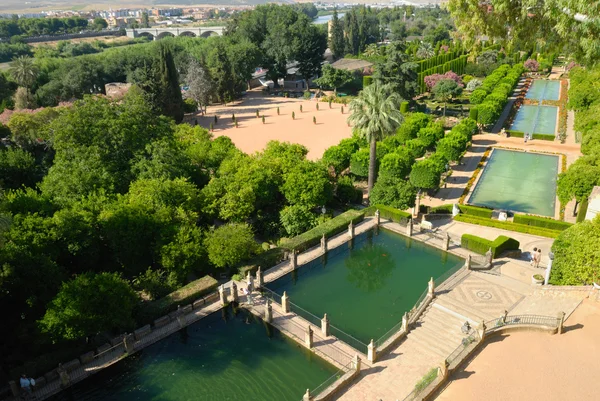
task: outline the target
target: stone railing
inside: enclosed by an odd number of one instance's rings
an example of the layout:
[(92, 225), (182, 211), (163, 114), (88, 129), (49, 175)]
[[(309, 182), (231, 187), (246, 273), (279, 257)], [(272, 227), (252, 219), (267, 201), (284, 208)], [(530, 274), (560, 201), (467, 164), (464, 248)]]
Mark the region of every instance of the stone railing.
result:
[[(95, 373), (148, 346), (178, 331), (212, 312), (219, 300), (219, 293), (214, 292), (187, 305), (178, 307), (176, 311), (154, 320), (152, 325), (148, 324), (129, 334), (125, 333), (114, 338), (110, 342), (100, 346), (94, 351), (90, 351), (73, 360), (60, 364), (53, 370), (36, 379), (36, 385), (33, 391), (36, 400), (42, 400), (52, 396)], [(22, 395), (21, 390), (15, 380), (8, 383), (14, 398), (7, 400), (18, 400)]]
[(436, 378), (424, 388), (413, 390), (408, 396), (404, 398), (404, 401), (418, 401), (431, 399), (450, 379), (450, 375), (454, 372), (479, 349), (484, 345), (488, 337), (510, 331), (541, 331), (553, 334), (561, 334), (563, 331), (565, 314), (561, 312), (558, 317), (531, 315), (509, 315), (505, 311), (505, 315), (487, 322), (481, 322), (478, 328), (471, 330), (463, 339), (460, 345), (440, 364)]

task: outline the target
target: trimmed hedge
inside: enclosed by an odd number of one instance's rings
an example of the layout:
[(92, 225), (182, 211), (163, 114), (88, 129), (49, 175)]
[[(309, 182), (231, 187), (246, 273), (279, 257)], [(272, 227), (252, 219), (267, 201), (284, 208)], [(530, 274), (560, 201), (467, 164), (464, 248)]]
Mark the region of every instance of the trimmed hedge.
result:
[(473, 121), (477, 121), (478, 115), (478, 111), (477, 107), (472, 107), (469, 111), (469, 118), (475, 120)]
[(479, 217), (490, 218), (492, 217), (493, 211), (492, 209), (483, 208), (479, 207), (464, 205), (459, 205), (460, 212), (465, 214)]
[(473, 224), (491, 227), (528, 234), (541, 236), (551, 238), (555, 238), (562, 232), (560, 231), (547, 229), (510, 222), (505, 222), (470, 215), (456, 215), (453, 220)]
[(288, 250), (294, 250), (301, 252), (314, 246), (320, 243), (321, 238), (324, 234), (326, 238), (328, 238), (346, 230), (351, 220), (355, 225), (363, 220), (367, 209), (361, 210), (349, 210), (318, 226), (306, 232), (286, 241), (282, 241), (281, 248)]
[(284, 249), (277, 247), (268, 249), (268, 250), (257, 255), (250, 260), (249, 263), (239, 268), (238, 272), (242, 277), (246, 276), (247, 272), (251, 272), (251, 274), (254, 274), (260, 265), (264, 270), (265, 270), (276, 265), (283, 260)]
[(402, 114), (406, 114), (408, 111), (408, 109), (409, 103), (405, 101), (400, 103), (400, 111)]
[(430, 214), (451, 214), (453, 209), (453, 205), (451, 204), (447, 204), (449, 205), (444, 205), (436, 207), (430, 208), (429, 211)]
[(373, 81), (373, 77), (371, 76), (363, 76), (363, 88), (365, 88), (370, 85), (371, 85)]
[(218, 286), (217, 280), (209, 276), (205, 276), (197, 280), (193, 281), (186, 285), (160, 299), (148, 303), (142, 306), (136, 316), (137, 324), (146, 324), (177, 309), (177, 306), (190, 303), (216, 290)]
[[(555, 135), (534, 133), (533, 135), (533, 139), (552, 141), (556, 139)], [(524, 136), (524, 132), (515, 130), (505, 130), (511, 135), (509, 136), (523, 138)]]
[(576, 220), (577, 223), (583, 222), (587, 213), (588, 207), (588, 199), (584, 199), (580, 204)]
[(380, 211), (380, 217), (386, 219), (399, 223), (405, 224), (412, 219), (411, 213), (405, 212), (395, 208), (379, 204), (378, 204), (368, 208), (365, 214), (368, 215), (373, 215), (377, 209)]
[(515, 223), (538, 227), (554, 230), (562, 231), (572, 226), (573, 224), (566, 222), (554, 220), (554, 219), (535, 216), (516, 214), (513, 219), (514, 223)]
[(494, 241), (492, 241), (473, 235), (467, 234), (463, 234), (461, 238), (461, 247), (483, 255), (491, 248), (492, 252), (492, 257), (495, 258), (502, 254), (505, 250), (515, 250), (519, 249), (519, 242), (512, 238), (502, 235), (498, 236)]

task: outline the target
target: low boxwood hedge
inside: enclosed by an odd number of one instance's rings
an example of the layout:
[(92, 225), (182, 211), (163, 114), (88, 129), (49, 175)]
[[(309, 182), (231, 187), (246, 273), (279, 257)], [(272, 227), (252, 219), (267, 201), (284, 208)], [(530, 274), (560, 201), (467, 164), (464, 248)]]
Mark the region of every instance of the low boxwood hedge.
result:
[(462, 213), (479, 217), (491, 218), (494, 210), (490, 209), (484, 208), (466, 205), (459, 205), (459, 208), (461, 212)]
[(217, 280), (209, 276), (205, 276), (197, 280), (193, 281), (186, 285), (160, 299), (142, 305), (136, 314), (136, 320), (138, 324), (147, 324), (158, 318), (163, 316), (172, 311), (176, 310), (178, 305), (188, 304), (216, 290), (218, 286)]
[(326, 238), (328, 238), (346, 230), (351, 220), (355, 224), (356, 224), (363, 220), (367, 209), (361, 210), (349, 210), (318, 226), (308, 231), (293, 238), (282, 241), (281, 246), (283, 249), (290, 250), (294, 250), (301, 252), (314, 246), (320, 243), (321, 238), (324, 234)]
[[(533, 139), (541, 140), (554, 141), (555, 139), (555, 135), (534, 133), (533, 135)], [(515, 130), (505, 130), (511, 135), (509, 136), (523, 138), (524, 136), (524, 132)]]
[(547, 229), (510, 222), (505, 222), (469, 215), (456, 215), (453, 220), (457, 221), (502, 229), (528, 234), (541, 236), (551, 238), (555, 238), (559, 235), (561, 231)]
[(437, 206), (439, 207), (434, 207), (429, 209), (429, 213), (434, 214), (451, 214), (453, 209), (453, 205), (451, 204), (446, 204), (448, 205)]
[(538, 227), (545, 228), (553, 230), (558, 230), (562, 231), (572, 226), (573, 224), (566, 222), (559, 221), (549, 218), (534, 216), (518, 214), (514, 216), (513, 222), (515, 223)]
[(492, 257), (495, 258), (501, 255), (505, 250), (515, 250), (519, 249), (519, 242), (512, 238), (503, 235), (499, 236), (493, 241), (473, 235), (467, 234), (463, 234), (461, 238), (461, 247), (483, 255), (490, 249), (492, 250)]
[(405, 212), (395, 208), (379, 204), (372, 206), (365, 210), (365, 215), (373, 215), (377, 209), (380, 211), (380, 217), (386, 219), (399, 223), (405, 224), (412, 219), (411, 213)]

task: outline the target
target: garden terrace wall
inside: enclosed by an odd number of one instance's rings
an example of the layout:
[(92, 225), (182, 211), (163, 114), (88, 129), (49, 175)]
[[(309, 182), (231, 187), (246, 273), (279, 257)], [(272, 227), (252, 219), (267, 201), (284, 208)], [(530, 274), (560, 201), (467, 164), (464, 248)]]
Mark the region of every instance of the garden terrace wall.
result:
[(218, 286), (217, 280), (209, 276), (205, 276), (197, 280), (193, 281), (188, 284), (158, 300), (149, 302), (141, 307), (136, 317), (138, 324), (143, 324), (148, 323), (177, 309), (178, 305), (189, 303), (203, 296), (216, 290)]
[(282, 242), (281, 247), (287, 250), (301, 252), (314, 246), (319, 243), (323, 235), (327, 238), (335, 235), (347, 229), (348, 225), (351, 221), (356, 224), (363, 220), (367, 209), (361, 211), (357, 210), (349, 210), (318, 226), (308, 231), (289, 240)]

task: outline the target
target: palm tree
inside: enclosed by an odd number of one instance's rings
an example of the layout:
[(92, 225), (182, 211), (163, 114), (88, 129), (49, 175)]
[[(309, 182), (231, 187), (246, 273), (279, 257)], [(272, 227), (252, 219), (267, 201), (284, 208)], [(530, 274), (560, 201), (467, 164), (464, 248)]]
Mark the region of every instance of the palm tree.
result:
[(416, 56), (421, 59), (425, 59), (433, 57), (435, 55), (435, 51), (431, 43), (427, 42), (421, 42), (421, 43), (418, 50), (417, 51)]
[(370, 195), (375, 179), (376, 157), (376, 142), (389, 135), (393, 134), (402, 122), (403, 117), (399, 110), (400, 105), (403, 100), (397, 93), (393, 93), (392, 86), (388, 84), (383, 86), (378, 80), (368, 86), (360, 92), (359, 96), (350, 103), (350, 108), (351, 114), (348, 118), (348, 122), (354, 125), (359, 134), (365, 138), (370, 144), (370, 156), (368, 178), (368, 191)]
[(34, 84), (37, 77), (38, 72), (38, 68), (34, 63), (34, 59), (30, 57), (25, 56), (21, 56), (16, 58), (11, 62), (10, 67), (10, 73), (13, 79), (19, 86), (24, 87), (28, 89)]

